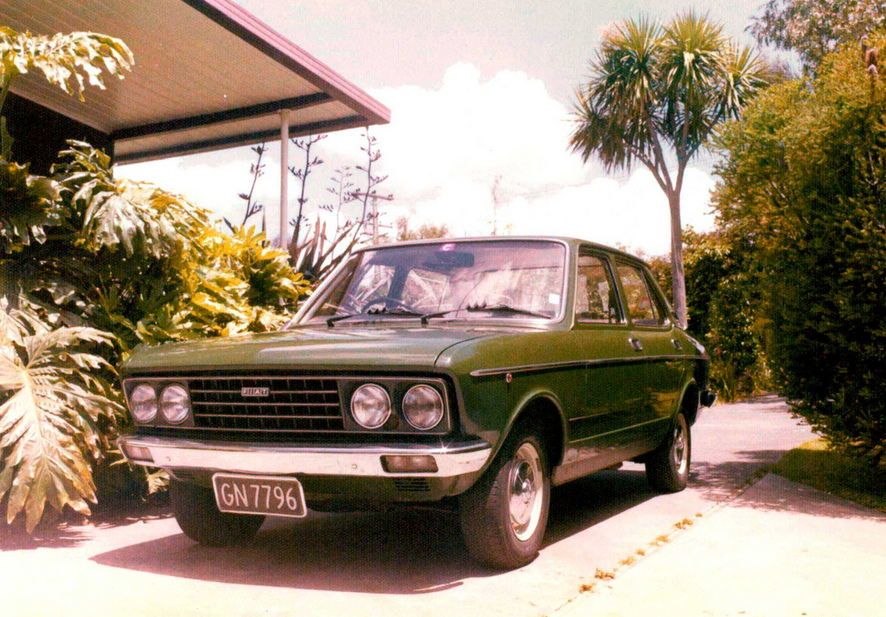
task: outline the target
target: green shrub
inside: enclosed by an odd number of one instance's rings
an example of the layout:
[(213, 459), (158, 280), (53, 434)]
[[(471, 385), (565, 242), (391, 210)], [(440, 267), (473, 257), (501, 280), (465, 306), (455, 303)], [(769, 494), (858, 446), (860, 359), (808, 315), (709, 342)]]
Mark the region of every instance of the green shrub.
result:
[[(730, 401), (765, 390), (771, 386), (763, 342), (763, 335), (756, 310), (756, 281), (745, 270), (749, 248), (744, 242), (734, 242), (720, 231), (699, 233), (689, 228), (684, 231), (685, 247), (685, 266), (689, 321), (687, 330), (691, 335), (704, 344), (711, 358), (711, 386), (719, 395), (721, 400)], [(670, 286), (670, 269), (664, 257), (650, 259), (651, 267), (664, 290)]]
[[(749, 238), (756, 247), (747, 272), (753, 273), (760, 295), (758, 313), (765, 321), (766, 346), (774, 380), (793, 407), (835, 443), (868, 456), (873, 463), (883, 462), (886, 442), (886, 200), (886, 87), (876, 71), (861, 63), (858, 49), (850, 48), (828, 57), (811, 84), (791, 82), (772, 88), (747, 110), (744, 120), (727, 127), (719, 142), (726, 157), (717, 171), (723, 180), (714, 196), (719, 215), (729, 236)], [(886, 52), (886, 36), (877, 36), (870, 42)]]

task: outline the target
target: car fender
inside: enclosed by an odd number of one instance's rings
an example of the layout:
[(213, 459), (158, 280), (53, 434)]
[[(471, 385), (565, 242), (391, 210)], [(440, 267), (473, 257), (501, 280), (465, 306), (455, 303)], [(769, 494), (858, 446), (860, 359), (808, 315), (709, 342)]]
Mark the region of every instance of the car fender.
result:
[(699, 404), (700, 388), (694, 377), (685, 383), (678, 399), (678, 403), (672, 415), (671, 422), (671, 426), (675, 422), (678, 414), (685, 409), (685, 405), (692, 402), (687, 399), (687, 397), (694, 397), (694, 407), (691, 413), (691, 417), (687, 416), (687, 423), (691, 426), (695, 423), (700, 415), (701, 409)]
[(544, 388), (540, 388), (524, 392), (513, 407), (509, 416), (507, 424), (498, 442), (494, 447), (490, 462), (492, 461), (508, 438), (516, 425), (525, 418), (539, 412), (548, 416), (547, 422), (551, 421), (552, 412), (556, 413), (556, 421), (559, 425), (559, 442), (556, 447), (556, 456), (552, 457), (549, 463), (552, 467), (557, 465), (562, 459), (565, 444), (567, 440), (567, 424), (560, 399), (552, 390)]

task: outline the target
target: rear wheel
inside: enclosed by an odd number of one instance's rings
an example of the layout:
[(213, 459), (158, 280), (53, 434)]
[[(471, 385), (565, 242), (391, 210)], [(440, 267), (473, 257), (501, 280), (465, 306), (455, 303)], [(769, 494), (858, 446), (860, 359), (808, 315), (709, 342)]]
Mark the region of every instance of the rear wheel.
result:
[(459, 511), (462, 533), (469, 552), (478, 561), (495, 569), (513, 569), (531, 562), (537, 555), (543, 539), (547, 522), (551, 490), (549, 470), (542, 439), (537, 433), (525, 427), (517, 427), (491, 466), (472, 488), (459, 498)]
[(687, 486), (691, 456), (691, 436), (689, 426), (684, 416), (681, 412), (676, 418), (673, 427), (664, 441), (656, 450), (647, 455), (646, 464), (646, 473), (648, 481), (655, 490), (665, 493), (672, 493), (681, 491)]
[(223, 546), (251, 539), (257, 532), (266, 518), (262, 515), (245, 515), (224, 513), (218, 510), (212, 489), (178, 481), (170, 480), (170, 500), (175, 518), (185, 535), (200, 544), (211, 546)]

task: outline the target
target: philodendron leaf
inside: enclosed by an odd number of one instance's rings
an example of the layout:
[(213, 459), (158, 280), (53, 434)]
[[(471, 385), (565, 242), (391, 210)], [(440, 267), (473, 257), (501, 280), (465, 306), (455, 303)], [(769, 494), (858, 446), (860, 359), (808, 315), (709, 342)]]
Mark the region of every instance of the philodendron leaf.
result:
[(66, 211), (59, 200), (57, 184), (50, 179), (29, 174), (29, 165), (19, 165), (0, 157), (0, 250), (14, 250), (16, 246), (28, 246), (34, 242), (41, 243), (47, 238), (43, 228), (59, 225)]
[(89, 328), (52, 328), (43, 322), (25, 301), (21, 310), (0, 312), (0, 391), (8, 396), (0, 407), (0, 450), (4, 455), (0, 462), (0, 499), (8, 495), (6, 522), (12, 522), (18, 514), (25, 513), (27, 531), (32, 531), (41, 518), (47, 501), (59, 511), (66, 505), (81, 513), (89, 514), (88, 501), (95, 501), (95, 491), (90, 466), (91, 461), (99, 455), (96, 422), (102, 415), (111, 420), (120, 406), (112, 397), (110, 384), (101, 375), (110, 371), (106, 361), (95, 355), (77, 350), (82, 345), (108, 345), (112, 340), (108, 334)]
[[(102, 70), (122, 78), (123, 72), (129, 70), (134, 61), (131, 51), (121, 40), (101, 34), (86, 32), (74, 32), (69, 34), (35, 35), (28, 32), (18, 32), (3, 27), (0, 31), (0, 56), (4, 70), (0, 74), (4, 81), (8, 81), (20, 74), (28, 73), (34, 67), (41, 72), (47, 81), (69, 94), (75, 94), (82, 100), (86, 81), (99, 88), (104, 88), (101, 76)], [(70, 83), (71, 79), (75, 82), (74, 87)]]

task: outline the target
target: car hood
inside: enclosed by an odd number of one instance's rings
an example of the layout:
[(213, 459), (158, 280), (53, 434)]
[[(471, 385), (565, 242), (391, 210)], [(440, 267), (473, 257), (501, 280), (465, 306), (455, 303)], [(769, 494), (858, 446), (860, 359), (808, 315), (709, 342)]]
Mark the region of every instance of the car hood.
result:
[(122, 367), (123, 373), (212, 368), (302, 367), (307, 368), (396, 368), (400, 367), (421, 368), (433, 367), (441, 353), (459, 343), (484, 337), (502, 335), (501, 331), (428, 327), (344, 327), (324, 328), (307, 327), (272, 333), (232, 336), (232, 337), (140, 347)]

